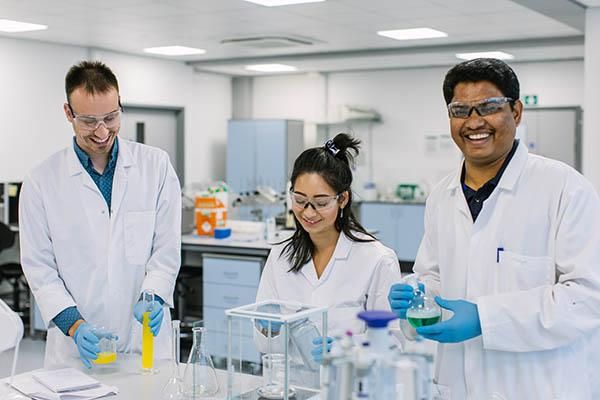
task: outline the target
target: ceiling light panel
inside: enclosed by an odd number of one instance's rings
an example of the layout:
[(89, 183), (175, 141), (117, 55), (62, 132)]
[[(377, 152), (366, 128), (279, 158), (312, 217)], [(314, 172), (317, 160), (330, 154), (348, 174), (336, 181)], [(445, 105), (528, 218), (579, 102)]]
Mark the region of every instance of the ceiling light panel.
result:
[(297, 71), (297, 68), (293, 66), (282, 64), (258, 64), (254, 65), (249, 65), (245, 66), (246, 70), (258, 72), (292, 72)]
[(188, 47), (182, 46), (165, 46), (161, 47), (144, 48), (144, 52), (152, 54), (164, 55), (169, 56), (178, 56), (195, 55), (202, 54), (206, 53), (206, 50), (202, 49)]
[(245, 1), (268, 7), (289, 5), (310, 3), (322, 2), (326, 0), (245, 0)]
[(456, 56), (457, 58), (465, 60), (470, 60), (478, 58), (492, 58), (504, 60), (509, 60), (514, 59), (513, 55), (505, 52), (499, 51), (490, 51), (486, 52), (481, 52), (461, 53), (457, 53)]
[(402, 29), (378, 31), (377, 34), (382, 36), (397, 40), (415, 40), (437, 38), (447, 37), (449, 35), (444, 32), (429, 28), (426, 28), (422, 28)]
[(29, 23), (11, 20), (4, 19), (0, 19), (0, 31), (3, 32), (14, 33), (34, 31), (42, 30), (46, 30), (49, 26), (39, 24)]

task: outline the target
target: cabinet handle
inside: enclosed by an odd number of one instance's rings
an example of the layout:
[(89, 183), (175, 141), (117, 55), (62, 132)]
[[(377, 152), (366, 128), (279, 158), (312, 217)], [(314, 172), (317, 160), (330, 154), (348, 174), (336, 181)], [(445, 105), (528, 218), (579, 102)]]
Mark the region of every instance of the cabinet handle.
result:
[(228, 271), (224, 271), (223, 274), (227, 279), (236, 279), (239, 275), (239, 273), (237, 272)]
[(239, 301), (239, 297), (237, 296), (223, 296), (223, 299), (228, 302), (231, 303), (238, 303)]

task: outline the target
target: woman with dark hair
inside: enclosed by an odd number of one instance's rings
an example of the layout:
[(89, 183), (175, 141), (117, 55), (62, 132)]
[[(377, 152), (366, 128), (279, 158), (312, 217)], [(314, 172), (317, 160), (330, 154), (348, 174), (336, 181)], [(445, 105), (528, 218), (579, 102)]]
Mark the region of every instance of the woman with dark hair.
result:
[[(291, 238), (273, 247), (264, 268), (258, 290), (257, 301), (270, 300), (294, 301), (319, 306), (328, 306), (328, 332), (331, 336), (350, 330), (356, 334), (364, 333), (365, 327), (355, 316), (362, 310), (380, 309), (389, 310), (387, 295), (392, 284), (401, 278), (397, 255), (378, 241), (363, 228), (352, 212), (352, 179), (351, 164), (358, 153), (360, 141), (341, 133), (321, 147), (307, 149), (296, 159), (292, 173), (290, 194), (296, 226), (295, 232)], [(317, 342), (313, 351), (314, 360), (320, 361), (322, 345)], [(278, 327), (272, 327), (272, 332), (277, 333)]]

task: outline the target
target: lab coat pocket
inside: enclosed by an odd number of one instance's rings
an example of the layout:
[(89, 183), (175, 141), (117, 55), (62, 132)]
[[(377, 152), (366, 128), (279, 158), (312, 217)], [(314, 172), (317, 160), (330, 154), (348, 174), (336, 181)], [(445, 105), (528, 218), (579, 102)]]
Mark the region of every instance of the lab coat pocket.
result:
[(137, 265), (146, 265), (151, 253), (154, 233), (155, 217), (155, 211), (134, 211), (125, 213), (124, 229), (125, 247), (125, 254), (128, 262)]
[(497, 269), (496, 280), (498, 293), (532, 289), (541, 286), (554, 284), (555, 280), (555, 266), (552, 258), (546, 256), (536, 257), (520, 255), (509, 251), (503, 251), (499, 257), (499, 263), (496, 265)]

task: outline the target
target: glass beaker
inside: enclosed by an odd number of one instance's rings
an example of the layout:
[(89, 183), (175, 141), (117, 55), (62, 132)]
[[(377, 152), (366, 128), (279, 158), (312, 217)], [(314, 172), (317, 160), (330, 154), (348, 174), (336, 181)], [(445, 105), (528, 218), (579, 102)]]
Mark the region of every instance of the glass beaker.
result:
[(192, 329), (193, 337), (193, 342), (191, 350), (184, 373), (184, 393), (186, 399), (194, 399), (203, 398), (215, 395), (219, 389), (216, 373), (212, 360), (205, 347), (206, 328), (194, 325)]
[[(264, 354), (262, 357), (263, 379), (263, 385), (257, 388), (256, 392), (261, 398), (270, 399), (283, 399), (284, 397), (285, 361), (285, 354), (273, 353), (271, 354)], [(288, 385), (288, 398), (295, 396), (295, 389)]]
[(99, 340), (98, 346), (100, 351), (96, 360), (92, 360), (92, 363), (96, 365), (101, 366), (112, 364), (117, 360), (117, 345), (118, 337), (112, 333), (109, 329), (99, 326), (92, 326), (91, 330), (96, 336)]
[(319, 369), (319, 364), (313, 359), (311, 351), (314, 347), (313, 340), (321, 336), (317, 327), (310, 319), (304, 319), (292, 323), (290, 327), (290, 336), (292, 341), (298, 350), (303, 362), (310, 370), (315, 371)]
[(175, 319), (172, 323), (172, 374), (162, 390), (161, 397), (162, 400), (182, 400), (184, 397), (184, 390), (183, 381), (179, 373), (179, 360), (180, 354), (179, 350), (180, 336), (180, 321)]
[(432, 325), (440, 321), (441, 317), (441, 309), (434, 300), (426, 296), (424, 292), (420, 289), (418, 280), (414, 277), (406, 281), (413, 287), (414, 295), (406, 314), (408, 323), (414, 328), (425, 326)]

